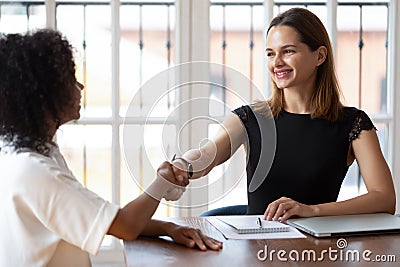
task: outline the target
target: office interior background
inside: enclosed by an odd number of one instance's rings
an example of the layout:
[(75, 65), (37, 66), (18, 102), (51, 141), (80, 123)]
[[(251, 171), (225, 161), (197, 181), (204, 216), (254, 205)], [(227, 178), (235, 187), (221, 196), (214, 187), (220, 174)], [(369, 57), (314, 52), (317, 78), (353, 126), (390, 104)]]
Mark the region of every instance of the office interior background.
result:
[[(363, 109), (372, 119), (376, 127), (384, 155), (391, 168), (397, 193), (400, 189), (400, 49), (394, 45), (400, 43), (400, 2), (393, 0), (363, 1), (359, 0), (259, 1), (220, 0), (134, 1), (117, 0), (105, 1), (86, 0), (0, 1), (0, 33), (22, 32), (47, 27), (61, 31), (74, 46), (77, 66), (76, 76), (85, 86), (80, 120), (62, 126), (56, 135), (59, 145), (76, 177), (86, 186), (109, 201), (124, 205), (142, 192), (141, 183), (144, 177), (154, 177), (157, 166), (176, 152), (179, 147), (183, 150), (197, 146), (203, 138), (211, 137), (226, 114), (226, 109), (213, 105), (195, 106), (203, 114), (207, 114), (215, 120), (203, 120), (201, 129), (189, 124), (188, 129), (178, 140), (177, 134), (194, 111), (190, 107), (171, 114), (178, 104), (194, 96), (189, 92), (170, 92), (151, 116), (141, 111), (154, 104), (144, 96), (137, 98), (147, 81), (161, 72), (185, 62), (209, 61), (241, 73), (255, 84), (243, 89), (243, 93), (251, 102), (255, 90), (261, 91), (267, 98), (270, 94), (270, 84), (266, 69), (265, 44), (265, 30), (270, 20), (280, 12), (296, 6), (307, 8), (317, 14), (327, 28), (335, 50), (336, 66), (345, 104)], [(206, 204), (193, 208), (184, 208), (162, 202), (154, 217), (161, 218), (173, 216), (195, 216), (206, 210), (227, 205), (246, 204), (245, 157), (238, 157), (216, 168), (203, 180), (211, 186), (218, 180), (228, 181), (233, 172), (243, 173), (237, 181), (222, 183), (205, 195), (190, 197), (195, 203), (197, 199)], [(121, 241), (106, 236), (99, 254), (92, 261), (98, 264), (118, 264), (124, 262)], [(345, 199), (362, 194), (365, 190), (356, 164), (352, 164), (338, 198)], [(244, 103), (238, 103), (220, 88), (213, 88), (201, 95), (234, 108)], [(141, 131), (144, 124), (146, 129), (146, 139), (142, 142), (129, 142), (129, 146), (124, 147), (123, 136), (124, 129)], [(135, 152), (134, 160), (140, 177), (133, 177), (124, 159), (124, 148)], [(227, 86), (235, 82), (224, 77), (224, 68), (210, 74), (217, 81), (224, 80)], [(134, 116), (125, 117), (130, 104), (138, 108)], [(144, 158), (149, 160), (154, 168), (144, 168)], [(160, 84), (167, 91), (169, 84)], [(162, 137), (166, 133), (171, 133), (169, 138)], [(138, 103), (131, 103), (134, 96)]]

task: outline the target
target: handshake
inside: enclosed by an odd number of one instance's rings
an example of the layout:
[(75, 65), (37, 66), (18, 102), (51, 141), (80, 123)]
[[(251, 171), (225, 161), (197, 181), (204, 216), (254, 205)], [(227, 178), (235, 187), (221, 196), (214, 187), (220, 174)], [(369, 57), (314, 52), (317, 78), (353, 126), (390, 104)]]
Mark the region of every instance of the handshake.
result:
[(146, 193), (153, 198), (160, 201), (164, 198), (169, 201), (173, 201), (177, 200), (182, 196), (186, 189), (185, 189), (189, 182), (189, 178), (191, 178), (193, 174), (193, 168), (191, 164), (186, 160), (182, 158), (175, 158), (174, 156), (171, 162), (166, 161), (161, 164), (158, 169), (156, 178), (151, 185), (147, 188)]

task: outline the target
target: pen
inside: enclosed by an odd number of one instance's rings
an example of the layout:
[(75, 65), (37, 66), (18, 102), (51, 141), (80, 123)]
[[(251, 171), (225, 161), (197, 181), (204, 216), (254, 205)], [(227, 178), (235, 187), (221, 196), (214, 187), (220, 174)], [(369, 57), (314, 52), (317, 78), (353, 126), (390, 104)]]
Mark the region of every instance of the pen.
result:
[(260, 218), (258, 216), (257, 221), (257, 223), (260, 229), (261, 227), (262, 229), (262, 223)]

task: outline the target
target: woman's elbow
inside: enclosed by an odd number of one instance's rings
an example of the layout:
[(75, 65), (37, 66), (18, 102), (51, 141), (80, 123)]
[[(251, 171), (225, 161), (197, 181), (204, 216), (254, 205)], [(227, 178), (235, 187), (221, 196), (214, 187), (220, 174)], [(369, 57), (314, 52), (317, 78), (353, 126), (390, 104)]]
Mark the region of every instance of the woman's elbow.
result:
[(396, 197), (394, 196), (392, 201), (391, 202), (390, 204), (389, 202), (388, 209), (388, 213), (395, 214), (396, 210)]
[(126, 234), (126, 235), (121, 238), (122, 239), (125, 241), (131, 241), (135, 240), (139, 237), (140, 233), (136, 232), (131, 231), (133, 232), (129, 233)]
[(395, 214), (396, 210), (396, 195), (393, 189), (393, 192), (388, 193), (390, 194), (385, 194), (384, 197), (384, 202), (385, 204), (383, 212), (386, 212), (391, 214)]
[(123, 240), (126, 241), (132, 241), (136, 239), (137, 239), (140, 234), (140, 232), (136, 231), (133, 229), (117, 229), (119, 230), (113, 229), (109, 229), (108, 234)]
[(112, 235), (118, 238), (123, 240), (130, 241), (137, 239), (141, 232), (141, 229), (134, 223), (129, 220), (129, 218), (125, 217), (123, 212), (120, 210), (112, 223), (109, 228), (107, 234)]

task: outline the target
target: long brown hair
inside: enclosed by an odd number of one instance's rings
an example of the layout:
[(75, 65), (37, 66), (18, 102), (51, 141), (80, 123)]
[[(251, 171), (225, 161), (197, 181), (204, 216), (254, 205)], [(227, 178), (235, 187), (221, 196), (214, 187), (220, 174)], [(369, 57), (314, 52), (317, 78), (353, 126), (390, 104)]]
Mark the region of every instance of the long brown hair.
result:
[[(309, 107), (311, 111), (311, 118), (321, 118), (330, 121), (334, 121), (338, 120), (342, 106), (340, 99), (341, 93), (335, 70), (333, 53), (332, 48), (328, 34), (324, 26), (317, 16), (306, 9), (300, 8), (292, 8), (280, 14), (273, 19), (270, 24), (267, 31), (267, 35), (272, 27), (282, 25), (292, 27), (300, 35), (300, 41), (308, 46), (311, 51), (316, 51), (320, 46), (325, 46), (327, 50), (327, 56), (324, 62), (318, 68), (315, 88), (313, 92), (309, 103)], [(275, 117), (282, 111), (284, 103), (283, 94), (283, 90), (280, 90), (271, 78), (272, 86), (272, 96), (267, 100), (273, 115)], [(256, 101), (255, 105), (256, 109), (258, 105)]]

